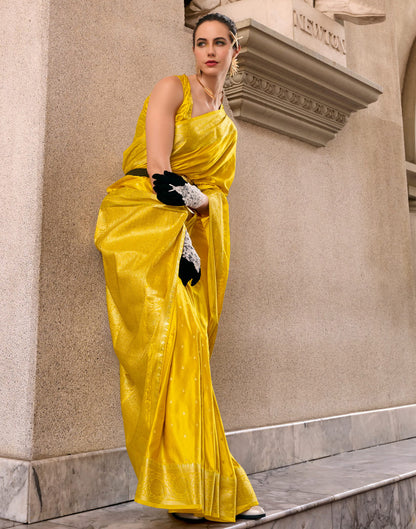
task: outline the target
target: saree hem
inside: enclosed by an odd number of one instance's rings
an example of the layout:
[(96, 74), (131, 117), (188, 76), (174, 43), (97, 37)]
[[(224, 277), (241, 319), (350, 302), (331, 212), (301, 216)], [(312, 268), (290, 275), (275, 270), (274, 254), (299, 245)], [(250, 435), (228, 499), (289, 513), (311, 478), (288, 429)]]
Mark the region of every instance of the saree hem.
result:
[(181, 505), (175, 506), (164, 504), (155, 503), (151, 501), (142, 499), (138, 497), (135, 497), (134, 500), (136, 503), (155, 508), (164, 509), (170, 513), (177, 512), (187, 512), (191, 513), (198, 512), (202, 512), (202, 508), (201, 505)]
[(165, 509), (169, 514), (178, 513), (184, 513), (193, 514), (196, 516), (204, 517), (206, 520), (215, 522), (226, 523), (232, 523), (236, 521), (236, 517), (243, 512), (254, 506), (259, 505), (258, 501), (252, 502), (244, 506), (237, 508), (236, 513), (234, 517), (229, 516), (215, 517), (209, 515), (204, 512), (201, 505), (180, 505), (176, 507), (161, 504), (157, 504), (150, 501), (140, 499), (135, 497), (134, 501), (139, 504), (147, 506), (154, 508)]

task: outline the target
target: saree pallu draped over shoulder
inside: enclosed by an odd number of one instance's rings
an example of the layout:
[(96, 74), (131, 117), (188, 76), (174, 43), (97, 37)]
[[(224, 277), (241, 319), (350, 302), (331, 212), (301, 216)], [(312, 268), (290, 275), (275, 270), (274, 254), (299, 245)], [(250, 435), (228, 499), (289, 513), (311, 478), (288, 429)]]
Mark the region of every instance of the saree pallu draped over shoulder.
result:
[[(204, 218), (191, 214), (186, 207), (168, 206), (158, 201), (152, 190), (149, 178), (127, 175), (108, 188), (99, 212), (95, 237), (96, 246), (102, 253), (106, 282), (107, 305), (114, 348), (120, 363), (121, 404), (128, 453), (138, 479), (135, 500), (140, 503), (179, 512), (190, 512), (214, 521), (233, 522), (237, 514), (259, 503), (246, 474), (230, 454), (211, 381), (210, 360), (223, 301), (229, 266), (229, 238), (227, 194), (234, 175), (236, 133), (235, 126), (222, 109), (192, 118), (192, 101), (188, 77), (180, 75), (185, 97), (176, 115), (174, 144), (171, 159), (172, 171), (183, 175), (209, 196), (209, 216)], [(184, 286), (177, 276), (186, 227), (201, 259), (201, 280), (194, 286)], [(146, 99), (137, 127), (133, 143), (124, 153), (123, 171), (146, 166), (145, 131)]]

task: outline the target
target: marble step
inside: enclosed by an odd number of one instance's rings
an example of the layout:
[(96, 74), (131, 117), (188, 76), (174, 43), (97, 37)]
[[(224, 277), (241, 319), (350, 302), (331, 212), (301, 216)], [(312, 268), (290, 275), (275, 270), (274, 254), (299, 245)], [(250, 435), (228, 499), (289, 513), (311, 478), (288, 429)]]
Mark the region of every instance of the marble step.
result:
[[(260, 501), (267, 513), (266, 517), (258, 521), (238, 521), (233, 524), (204, 523), (197, 526), (202, 529), (227, 528), (242, 529), (257, 527), (264, 529), (377, 529), (391, 528), (396, 529), (416, 529), (416, 438), (405, 440), (337, 455), (251, 475), (250, 478)], [(32, 524), (33, 529), (185, 529), (193, 526), (174, 519), (163, 510), (144, 507), (132, 502), (117, 505)], [(22, 529), (29, 526), (0, 520), (0, 529), (11, 527)]]

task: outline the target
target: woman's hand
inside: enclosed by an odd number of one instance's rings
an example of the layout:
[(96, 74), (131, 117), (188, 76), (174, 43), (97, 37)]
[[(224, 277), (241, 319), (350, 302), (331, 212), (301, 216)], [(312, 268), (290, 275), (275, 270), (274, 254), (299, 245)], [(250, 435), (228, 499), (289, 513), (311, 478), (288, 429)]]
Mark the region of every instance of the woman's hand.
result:
[(193, 246), (188, 232), (185, 228), (185, 233), (184, 244), (180, 261), (178, 274), (184, 286), (186, 286), (190, 280), (193, 287), (199, 280), (201, 276), (201, 267), (200, 258)]
[(163, 174), (153, 174), (153, 186), (157, 196), (158, 200), (167, 205), (180, 206), (186, 206), (201, 215), (208, 215), (208, 209), (209, 201), (207, 196), (195, 185), (188, 183), (182, 176), (165, 170)]
[(209, 199), (207, 195), (203, 194), (204, 196), (204, 202), (199, 207), (194, 209), (195, 212), (200, 216), (204, 217), (209, 215)]

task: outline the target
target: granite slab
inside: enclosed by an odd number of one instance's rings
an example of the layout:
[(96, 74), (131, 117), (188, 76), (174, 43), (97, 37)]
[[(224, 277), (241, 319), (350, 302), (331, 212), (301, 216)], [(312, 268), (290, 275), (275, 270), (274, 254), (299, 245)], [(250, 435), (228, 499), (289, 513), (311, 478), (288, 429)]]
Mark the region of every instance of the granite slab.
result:
[[(385, 457), (390, 460), (388, 472), (384, 464), (380, 477), (387, 479), (396, 474), (406, 474), (408, 465), (412, 462), (412, 445), (408, 454), (405, 442), (397, 445), (397, 441), (416, 438), (416, 404), (369, 411), (355, 412), (350, 414), (229, 432), (226, 435), (232, 453), (249, 475), (308, 461), (328, 459), (335, 455), (343, 456), (351, 471), (361, 473), (361, 466), (367, 463), (356, 455), (353, 464), (348, 454), (354, 450), (355, 454), (370, 446), (394, 443), (395, 448), (388, 448)], [(119, 448), (33, 461), (22, 461), (0, 458), (0, 517), (16, 521), (33, 523), (102, 507), (131, 500), (134, 496), (137, 483), (125, 448)], [(336, 497), (347, 495), (347, 491), (342, 491)], [(335, 465), (342, 464), (340, 458)], [(327, 490), (320, 492), (328, 494)]]
[[(362, 529), (375, 528), (416, 529), (416, 438), (341, 454), (308, 462), (254, 474), (250, 477), (260, 503), (265, 508), (267, 516), (259, 521), (238, 521), (234, 524), (203, 523), (198, 526), (202, 529), (228, 528), (241, 529), (259, 527), (266, 529)], [(29, 525), (35, 529), (183, 529), (190, 526), (173, 518), (164, 510), (141, 506), (131, 501), (121, 504), (36, 523)], [(22, 529), (28, 525), (14, 525), (18, 529)]]

